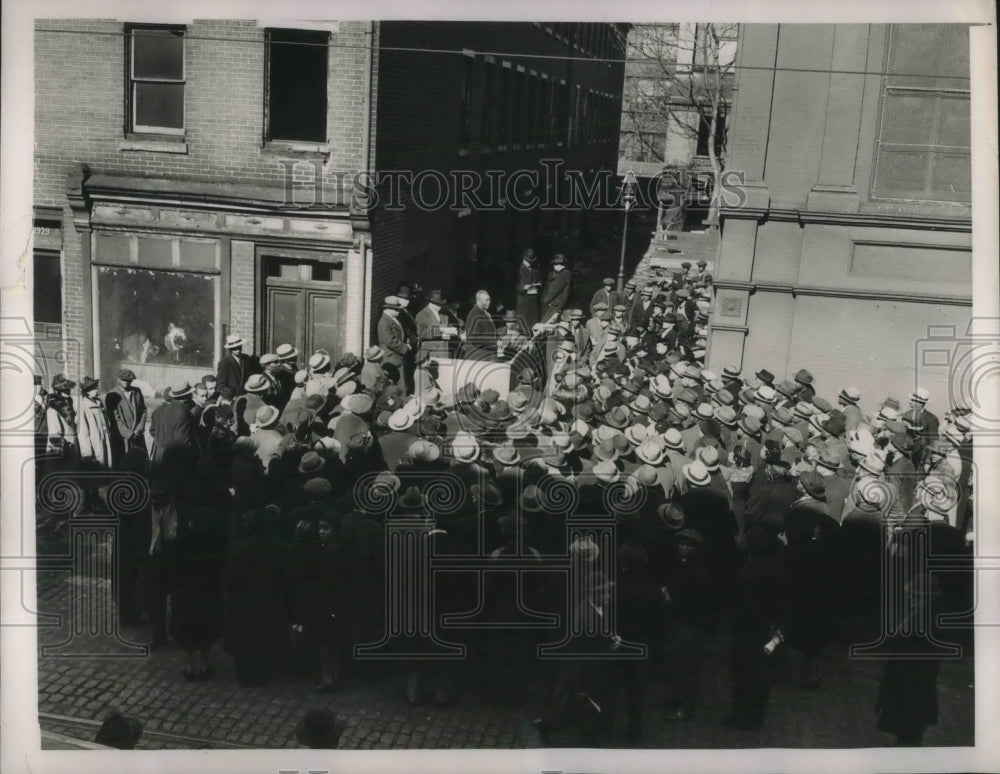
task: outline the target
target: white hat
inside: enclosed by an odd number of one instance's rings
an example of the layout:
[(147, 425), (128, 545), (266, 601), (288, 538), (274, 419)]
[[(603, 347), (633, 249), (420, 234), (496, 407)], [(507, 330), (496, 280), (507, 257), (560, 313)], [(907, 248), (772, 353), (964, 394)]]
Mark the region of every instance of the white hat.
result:
[(695, 486), (707, 486), (711, 481), (711, 477), (704, 463), (699, 459), (681, 467), (683, 474), (690, 483)]
[(398, 409), (390, 415), (388, 422), (389, 429), (396, 431), (404, 431), (412, 427), (414, 420), (414, 415), (403, 409)]
[(650, 439), (645, 441), (636, 449), (635, 453), (638, 458), (647, 464), (655, 466), (662, 462), (666, 452), (655, 440)]
[(708, 445), (700, 448), (697, 453), (698, 458), (704, 465), (707, 471), (711, 473), (719, 470), (719, 457), (718, 450), (713, 446)]
[(265, 405), (258, 408), (255, 417), (257, 426), (261, 428), (268, 428), (276, 424), (280, 416), (280, 412), (275, 406)]
[(481, 449), (479, 444), (475, 437), (471, 434), (466, 432), (458, 432), (451, 444), (454, 458), (460, 462), (469, 463), (476, 461), (479, 458)]
[(667, 448), (679, 451), (683, 450), (683, 438), (679, 430), (675, 428), (669, 428), (663, 435), (663, 439)]
[(224, 348), (228, 350), (243, 347), (246, 343), (245, 339), (235, 334), (227, 336)]
[(298, 356), (298, 351), (292, 344), (280, 344), (275, 351), (275, 353), (278, 359), (284, 361), (293, 359)]
[(924, 388), (917, 388), (911, 395), (911, 401), (925, 404), (929, 401), (930, 394), (928, 390)]
[(309, 367), (315, 371), (321, 370), (331, 363), (330, 355), (325, 352), (315, 352), (309, 359), (308, 363)]

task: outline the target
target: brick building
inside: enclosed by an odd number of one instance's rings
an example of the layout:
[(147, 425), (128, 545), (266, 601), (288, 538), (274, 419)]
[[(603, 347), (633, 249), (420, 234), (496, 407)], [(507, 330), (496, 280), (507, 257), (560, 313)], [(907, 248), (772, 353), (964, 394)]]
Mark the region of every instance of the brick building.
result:
[[(579, 232), (586, 221), (576, 213), (475, 213), (450, 207), (426, 212), (410, 205), (414, 192), (401, 185), (402, 210), (393, 210), (381, 195), (375, 207), (357, 196), (357, 183), (380, 170), (537, 170), (543, 157), (588, 174), (614, 167), (622, 66), (598, 60), (613, 58), (611, 25), (390, 22), (279, 23), (261, 20), (195, 20), (183, 26), (130, 25), (124, 20), (37, 20), (35, 26), (35, 335), (61, 341), (70, 358), (48, 370), (98, 375), (107, 386), (123, 362), (156, 387), (214, 370), (226, 334), (240, 334), (260, 353), (288, 340), (306, 353), (323, 346), (333, 354), (361, 350), (371, 335), (377, 304), (403, 277), (461, 294), (473, 259), (491, 250), (500, 264), (548, 231)], [(405, 48), (444, 49), (450, 53), (408, 53)]]
[(916, 381), (932, 391), (931, 410), (943, 410), (949, 397), (949, 366), (920, 353), (929, 334), (965, 333), (971, 314), (971, 265), (969, 52), (968, 27), (944, 25), (857, 25), (742, 25), (738, 49), (738, 85), (727, 167), (745, 173), (747, 202), (724, 208), (708, 362), (714, 370), (733, 360), (750, 369), (769, 368), (781, 380), (805, 366), (815, 373), (821, 394), (831, 395), (847, 383), (856, 383), (871, 402), (892, 395), (905, 401)]

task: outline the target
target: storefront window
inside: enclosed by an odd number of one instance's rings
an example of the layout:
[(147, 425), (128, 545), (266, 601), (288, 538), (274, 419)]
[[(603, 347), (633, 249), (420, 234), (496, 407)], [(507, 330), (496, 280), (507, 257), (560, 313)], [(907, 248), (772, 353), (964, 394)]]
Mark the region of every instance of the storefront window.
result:
[(197, 378), (205, 372), (214, 370), (216, 355), (216, 304), (218, 279), (213, 275), (103, 266), (97, 268), (98, 312), (100, 344), (101, 377), (105, 387), (113, 385), (119, 368), (131, 368), (140, 380), (146, 381), (157, 391), (180, 378)]

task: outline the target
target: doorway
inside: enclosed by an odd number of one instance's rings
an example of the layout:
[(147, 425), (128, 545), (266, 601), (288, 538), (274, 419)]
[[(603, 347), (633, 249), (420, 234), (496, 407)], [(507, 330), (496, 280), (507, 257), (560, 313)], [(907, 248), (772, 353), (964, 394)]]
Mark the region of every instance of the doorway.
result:
[(320, 349), (324, 349), (335, 363), (344, 351), (344, 322), (343, 317), (344, 265), (342, 260), (320, 260), (310, 257), (264, 255), (262, 268), (264, 302), (262, 319), (264, 352), (273, 352), (281, 344), (290, 343), (300, 351), (299, 363), (307, 361), (310, 355)]

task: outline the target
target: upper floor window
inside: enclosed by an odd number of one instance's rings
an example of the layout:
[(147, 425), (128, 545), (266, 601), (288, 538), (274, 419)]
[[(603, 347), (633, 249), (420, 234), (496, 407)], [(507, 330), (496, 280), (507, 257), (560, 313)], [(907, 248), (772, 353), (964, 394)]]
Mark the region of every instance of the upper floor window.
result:
[(184, 55), (184, 29), (175, 27), (149, 27), (129, 26), (127, 30), (128, 63), (127, 80), (127, 132), (182, 135), (184, 131), (184, 100), (185, 78)]
[(328, 52), (329, 32), (269, 28), (267, 32), (267, 80), (265, 98), (267, 140), (327, 143), (327, 104)]
[(883, 87), (873, 183), (873, 198), (937, 202), (971, 202), (971, 179), (970, 74), (968, 28), (962, 25), (913, 24), (891, 26), (888, 38), (887, 64)]

